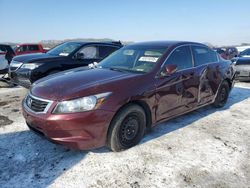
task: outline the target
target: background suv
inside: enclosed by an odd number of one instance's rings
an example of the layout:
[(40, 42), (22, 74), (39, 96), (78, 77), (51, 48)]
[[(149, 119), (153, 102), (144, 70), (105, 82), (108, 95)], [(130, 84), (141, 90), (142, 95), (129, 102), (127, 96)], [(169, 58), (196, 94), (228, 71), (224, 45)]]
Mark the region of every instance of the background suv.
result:
[(58, 72), (70, 69), (79, 67), (86, 66), (94, 62), (98, 62), (100, 61), (115, 51), (122, 47), (121, 42), (67, 42), (59, 45), (45, 53), (24, 55), (15, 57), (12, 61), (10, 65), (9, 72), (9, 76), (13, 82), (28, 88), (32, 83), (41, 78)]

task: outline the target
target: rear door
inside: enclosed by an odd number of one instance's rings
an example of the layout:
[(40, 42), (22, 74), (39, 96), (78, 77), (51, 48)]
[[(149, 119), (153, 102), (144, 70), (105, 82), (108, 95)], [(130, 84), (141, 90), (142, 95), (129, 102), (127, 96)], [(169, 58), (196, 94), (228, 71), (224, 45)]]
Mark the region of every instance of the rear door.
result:
[(177, 47), (167, 59), (162, 67), (163, 70), (169, 64), (173, 64), (177, 66), (177, 71), (169, 76), (157, 78), (156, 83), (156, 100), (158, 105), (156, 111), (157, 121), (160, 121), (182, 113), (196, 106), (197, 104), (198, 91), (199, 81), (195, 74), (195, 69), (193, 66), (193, 57), (192, 59), (191, 49), (189, 45), (185, 45), (183, 46)]
[(96, 45), (87, 45), (89, 46), (85, 46), (80, 49), (76, 54), (78, 53), (83, 55), (82, 58), (74, 58), (74, 65), (72, 66), (76, 67), (87, 66), (87, 65), (95, 62), (98, 62), (102, 59), (99, 56), (99, 47)]
[(77, 53), (82, 53), (83, 55), (84, 56), (80, 59), (75, 59), (75, 67), (83, 66), (87, 66), (89, 64), (96, 62), (98, 63), (99, 62), (105, 58), (118, 49), (118, 47), (106, 45), (100, 45), (96, 44), (98, 45), (91, 45), (85, 46), (78, 51)]
[(220, 72), (222, 64), (219, 63), (218, 54), (206, 46), (192, 45), (192, 51), (194, 59), (194, 63), (197, 71), (196, 72), (198, 78), (199, 76), (199, 80), (198, 101), (198, 106), (203, 105), (212, 101), (222, 80), (222, 76)]

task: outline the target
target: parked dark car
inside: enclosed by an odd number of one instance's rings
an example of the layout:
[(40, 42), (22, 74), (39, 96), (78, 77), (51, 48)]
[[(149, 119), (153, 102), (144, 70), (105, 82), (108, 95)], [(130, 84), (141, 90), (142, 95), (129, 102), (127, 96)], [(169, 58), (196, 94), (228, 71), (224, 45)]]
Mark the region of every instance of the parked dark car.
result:
[(221, 48), (215, 48), (214, 50), (219, 54), (220, 54), (221, 57), (226, 60), (230, 60), (238, 56), (239, 53), (238, 52), (237, 48), (233, 47), (223, 47)]
[(236, 47), (227, 47), (226, 49), (226, 53), (228, 56), (228, 60), (234, 59), (233, 58), (238, 56), (239, 54), (239, 53)]
[(231, 61), (222, 60), (217, 53), (203, 44), (188, 42), (167, 42), (153, 42), (137, 43), (123, 47), (99, 63), (95, 68), (87, 70), (77, 69), (50, 76), (35, 82), (22, 104), (24, 117), (30, 129), (54, 142), (78, 149), (90, 149), (107, 145), (114, 151), (120, 151), (136, 145), (142, 138), (146, 130), (159, 123), (210, 104), (216, 107), (223, 107), (227, 101), (229, 93), (234, 84), (234, 77), (235, 71)]
[(241, 57), (235, 59), (236, 75), (237, 80), (242, 81), (250, 81), (250, 56), (248, 57), (246, 56), (244, 57), (245, 56)]
[(121, 43), (117, 42), (67, 42), (57, 46), (46, 53), (42, 53), (25, 55), (15, 57), (12, 61), (9, 70), (9, 76), (13, 82), (25, 87), (29, 88), (32, 83), (39, 79), (52, 74), (70, 69), (88, 65), (94, 62), (98, 62), (100, 61), (118, 49), (122, 47)]
[(229, 58), (226, 52), (226, 48), (214, 48), (214, 49), (223, 59), (228, 60)]

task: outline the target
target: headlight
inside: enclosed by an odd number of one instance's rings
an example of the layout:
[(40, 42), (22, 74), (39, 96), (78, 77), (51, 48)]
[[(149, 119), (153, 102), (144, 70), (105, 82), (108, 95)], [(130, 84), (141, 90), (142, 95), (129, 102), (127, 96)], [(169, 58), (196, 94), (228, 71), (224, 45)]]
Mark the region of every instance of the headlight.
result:
[(105, 100), (111, 93), (112, 92), (105, 92), (107, 93), (103, 93), (95, 95), (84, 97), (72, 100), (67, 101), (59, 102), (53, 111), (54, 114), (73, 113), (76, 112), (80, 112), (89, 111), (95, 109), (97, 109)]
[(17, 69), (18, 68), (24, 63), (12, 60), (10, 66)]
[(31, 70), (36, 68), (39, 66), (35, 64), (31, 64), (27, 63), (29, 64), (24, 64), (20, 67), (26, 69), (31, 69)]

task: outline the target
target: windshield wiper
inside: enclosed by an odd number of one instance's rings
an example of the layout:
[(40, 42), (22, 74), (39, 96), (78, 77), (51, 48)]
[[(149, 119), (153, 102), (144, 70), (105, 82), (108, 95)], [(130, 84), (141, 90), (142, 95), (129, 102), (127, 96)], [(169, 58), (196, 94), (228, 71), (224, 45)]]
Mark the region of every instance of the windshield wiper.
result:
[(129, 70), (128, 69), (124, 69), (115, 67), (103, 67), (101, 68), (106, 68), (110, 70), (122, 72), (129, 72)]

